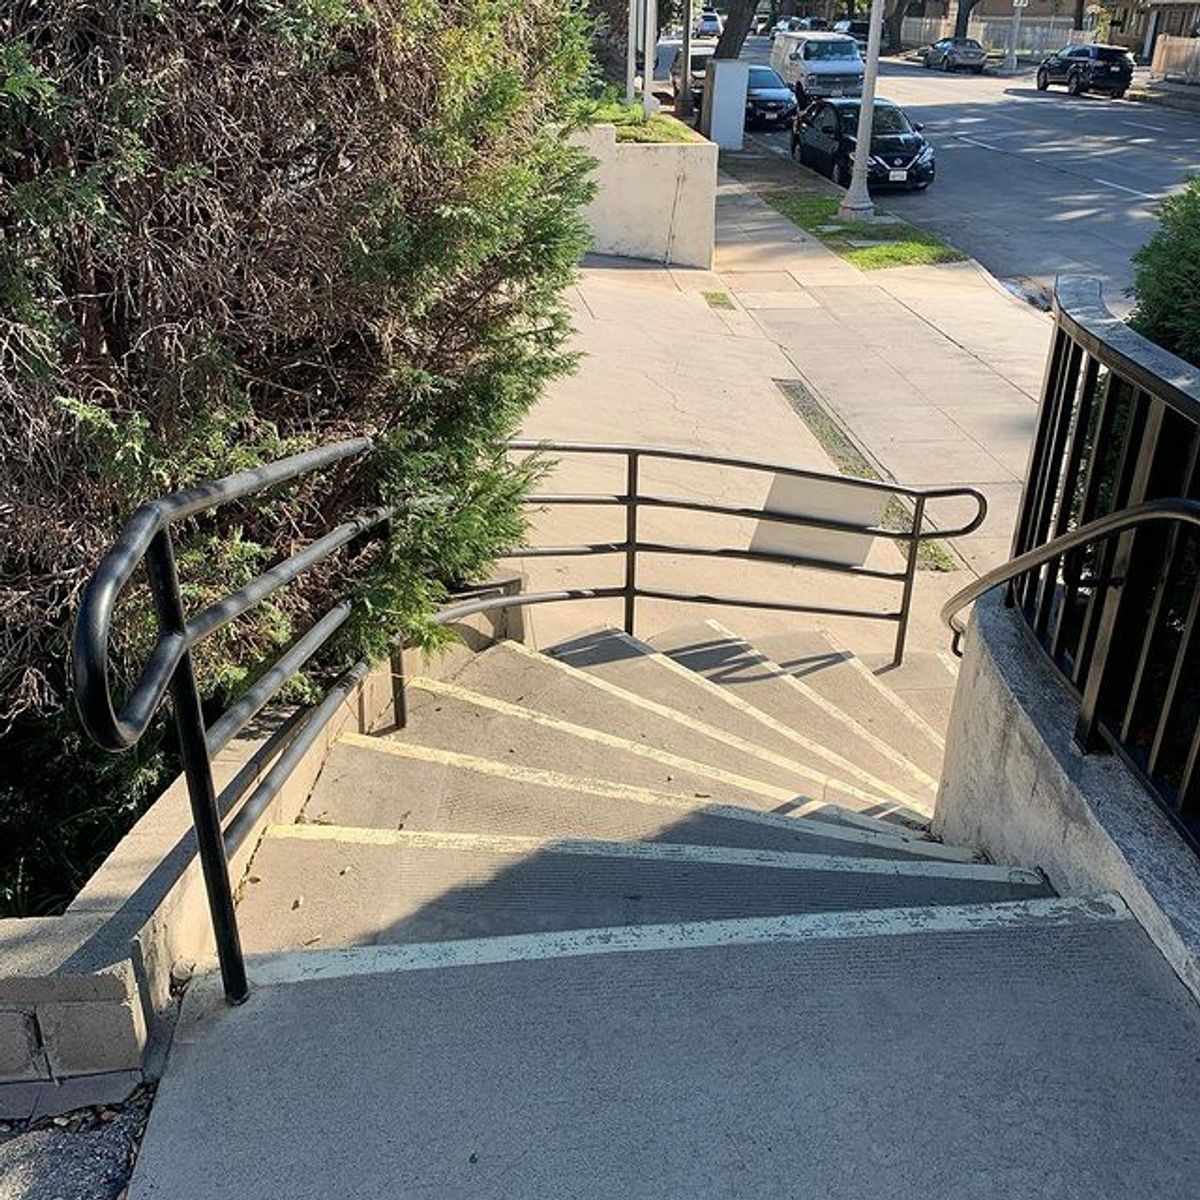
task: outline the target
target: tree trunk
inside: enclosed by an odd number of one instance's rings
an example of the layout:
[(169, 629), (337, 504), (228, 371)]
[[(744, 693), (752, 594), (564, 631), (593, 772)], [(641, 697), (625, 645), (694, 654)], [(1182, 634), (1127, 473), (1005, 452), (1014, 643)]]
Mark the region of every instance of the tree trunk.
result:
[(903, 21), (911, 5), (911, 0), (889, 0), (885, 7), (883, 20), (881, 48), (884, 52), (897, 53), (902, 49), (902, 31)]
[(968, 36), (969, 21), (974, 8), (980, 0), (959, 0), (957, 12), (954, 36), (962, 38)]
[(1086, 0), (1075, 0), (1073, 15), (1073, 29), (1078, 31), (1084, 29), (1084, 17)]
[(714, 53), (716, 59), (737, 59), (751, 28), (759, 0), (731, 0), (725, 22), (725, 26)]

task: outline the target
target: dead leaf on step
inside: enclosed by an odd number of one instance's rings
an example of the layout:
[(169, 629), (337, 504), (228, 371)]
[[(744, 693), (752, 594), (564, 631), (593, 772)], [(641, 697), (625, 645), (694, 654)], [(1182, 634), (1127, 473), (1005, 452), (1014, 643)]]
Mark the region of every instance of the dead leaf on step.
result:
[(306, 947), (313, 945), (321, 941), (321, 935), (317, 935), (303, 941), (302, 945)]
[(711, 798), (711, 793), (700, 792), (696, 791), (698, 792), (694, 792), (694, 798)]
[(303, 905), (304, 901), (303, 896), (299, 896), (294, 899), (291, 907), (293, 911), (300, 909)]

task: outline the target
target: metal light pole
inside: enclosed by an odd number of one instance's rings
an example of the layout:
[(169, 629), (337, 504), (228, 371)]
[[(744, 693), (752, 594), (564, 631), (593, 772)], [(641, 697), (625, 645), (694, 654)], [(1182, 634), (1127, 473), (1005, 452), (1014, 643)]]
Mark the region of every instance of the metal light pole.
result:
[(653, 86), (657, 61), (658, 24), (657, 13), (657, 0), (645, 0), (644, 50), (643, 57), (643, 113), (647, 119), (655, 113), (657, 106), (653, 93)]
[(631, 107), (634, 103), (636, 98), (636, 60), (638, 33), (638, 0), (629, 0), (627, 36), (626, 77), (626, 94), (625, 101), (626, 105)]
[(683, 7), (684, 16), (681, 54), (682, 56), (681, 89), (675, 105), (676, 116), (692, 116), (694, 109), (692, 94), (691, 62), (693, 39), (692, 0), (685, 0)]
[(839, 206), (838, 217), (845, 220), (862, 220), (871, 218), (874, 211), (868, 188), (868, 165), (873, 127), (873, 113), (885, 0), (872, 0), (869, 21), (869, 35), (851, 183)]
[(1028, 5), (1028, 0), (1013, 0), (1013, 16), (1010, 28), (1010, 41), (1004, 67), (1005, 71), (1015, 73), (1018, 68), (1018, 59), (1019, 37), (1022, 9)]

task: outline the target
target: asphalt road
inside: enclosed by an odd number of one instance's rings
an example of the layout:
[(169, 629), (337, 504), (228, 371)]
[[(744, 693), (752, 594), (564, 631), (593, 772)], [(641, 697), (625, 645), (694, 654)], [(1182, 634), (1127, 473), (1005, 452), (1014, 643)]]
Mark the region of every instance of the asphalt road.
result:
[[(1026, 295), (1046, 297), (1057, 273), (1100, 276), (1109, 305), (1121, 313), (1130, 307), (1125, 294), (1133, 279), (1131, 256), (1156, 228), (1156, 203), (1200, 170), (1200, 115), (1091, 96), (1072, 98), (1061, 87), (1038, 93), (1031, 70), (1023, 77), (939, 73), (914, 65), (884, 62), (877, 94), (901, 104), (914, 122), (921, 122), (938, 155), (938, 178), (926, 193), (887, 192), (876, 197), (882, 206), (938, 233)], [(766, 61), (771, 46), (766, 38), (751, 38), (743, 55), (752, 61)], [(783, 132), (753, 134), (761, 143), (786, 154), (789, 136)]]

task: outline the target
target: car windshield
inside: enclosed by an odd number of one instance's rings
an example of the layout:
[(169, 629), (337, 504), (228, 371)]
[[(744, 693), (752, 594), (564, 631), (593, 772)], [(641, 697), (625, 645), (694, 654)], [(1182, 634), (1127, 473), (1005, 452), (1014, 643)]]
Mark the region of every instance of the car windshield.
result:
[(1097, 47), (1096, 50), (1098, 58), (1103, 61), (1116, 62), (1123, 61), (1127, 56), (1127, 51), (1114, 47)]
[(757, 66), (751, 66), (749, 73), (748, 87), (752, 89), (782, 89), (786, 90), (786, 86), (781, 78), (773, 69)]
[(953, 43), (956, 47), (974, 50), (979, 50), (983, 48), (980, 43), (974, 39), (966, 38), (961, 39), (954, 39)]
[[(883, 135), (904, 134), (913, 132), (911, 124), (903, 111), (892, 105), (876, 104), (874, 112), (873, 135)], [(856, 131), (860, 109), (859, 105), (846, 105), (840, 109), (843, 128), (848, 129), (852, 132)]]
[(809, 60), (830, 60), (851, 59), (858, 60), (860, 56), (856, 43), (849, 38), (807, 42), (804, 49), (804, 57)]

